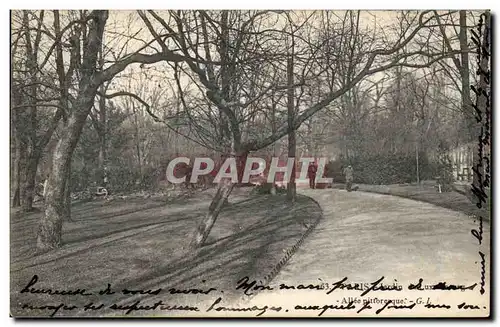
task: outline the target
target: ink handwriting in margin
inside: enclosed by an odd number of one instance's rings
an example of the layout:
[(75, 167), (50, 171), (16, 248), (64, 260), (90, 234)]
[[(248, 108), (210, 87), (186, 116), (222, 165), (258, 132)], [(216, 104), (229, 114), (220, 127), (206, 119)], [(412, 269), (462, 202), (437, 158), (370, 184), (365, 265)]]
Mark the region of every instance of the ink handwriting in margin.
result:
[[(477, 46), (477, 57), (478, 68), (476, 73), (479, 77), (479, 85), (477, 88), (471, 84), (471, 89), (476, 95), (476, 102), (473, 106), (477, 123), (481, 124), (478, 139), (478, 143), (477, 156), (479, 160), (472, 169), (477, 180), (473, 182), (471, 191), (476, 196), (477, 200), (476, 206), (480, 209), (487, 203), (488, 196), (485, 189), (490, 186), (490, 159), (489, 151), (485, 156), (484, 151), (484, 145), (490, 145), (490, 96), (488, 90), (490, 82), (490, 71), (488, 63), (490, 55), (489, 50), (489, 31), (487, 21), (484, 25), (484, 45), (481, 40), (482, 35), (483, 21), (488, 19), (487, 14), (481, 14), (478, 26), (476, 30), (472, 29), (471, 31), (473, 43)], [(481, 213), (479, 215), (479, 230), (474, 229), (470, 233), (477, 239), (481, 246), (483, 238), (483, 217)], [(481, 261), (481, 284), (480, 293), (484, 295), (485, 277), (485, 254), (478, 250)]]

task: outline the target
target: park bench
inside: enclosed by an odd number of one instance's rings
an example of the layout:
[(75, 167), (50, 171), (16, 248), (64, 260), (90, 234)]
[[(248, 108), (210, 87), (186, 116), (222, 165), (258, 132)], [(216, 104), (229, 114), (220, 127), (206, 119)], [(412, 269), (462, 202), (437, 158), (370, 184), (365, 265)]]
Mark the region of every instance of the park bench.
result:
[(97, 187), (95, 193), (94, 191), (95, 196), (102, 196), (107, 197), (108, 195), (108, 190), (106, 188), (102, 187)]

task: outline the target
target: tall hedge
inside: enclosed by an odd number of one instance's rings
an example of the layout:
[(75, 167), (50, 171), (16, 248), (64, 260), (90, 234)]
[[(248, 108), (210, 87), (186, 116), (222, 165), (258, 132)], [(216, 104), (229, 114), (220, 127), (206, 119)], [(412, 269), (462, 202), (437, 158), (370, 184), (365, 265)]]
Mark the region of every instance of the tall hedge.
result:
[[(364, 184), (399, 184), (417, 182), (416, 169), (416, 160), (415, 156), (403, 155), (392, 155), (392, 156), (377, 154), (367, 156), (352, 158), (348, 160), (329, 161), (328, 166), (328, 177), (332, 177), (334, 183), (345, 183), (345, 178), (342, 169), (348, 165), (352, 165), (354, 172), (354, 182)], [(434, 163), (429, 161), (426, 155), (423, 153), (419, 155), (419, 174), (420, 180), (433, 179), (437, 176), (443, 175), (443, 169), (447, 171), (448, 167), (443, 167), (442, 162), (438, 163)]]

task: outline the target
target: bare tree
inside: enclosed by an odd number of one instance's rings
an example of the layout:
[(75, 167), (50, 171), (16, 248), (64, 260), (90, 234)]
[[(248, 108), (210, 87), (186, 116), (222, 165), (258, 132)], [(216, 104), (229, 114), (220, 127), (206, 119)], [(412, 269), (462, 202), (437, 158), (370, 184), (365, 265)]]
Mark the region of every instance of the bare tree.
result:
[[(43, 152), (58, 124), (61, 114), (59, 109), (49, 121), (48, 127), (44, 130), (39, 121), (47, 114), (38, 112), (40, 107), (57, 107), (52, 100), (58, 100), (54, 93), (55, 86), (49, 82), (51, 78), (45, 69), (47, 62), (47, 57), (42, 57), (43, 53), (40, 45), (43, 38), (47, 38), (43, 31), (45, 11), (41, 11), (37, 14), (30, 11), (23, 11), (18, 36), (24, 38), (24, 58), (19, 69), (19, 74), (16, 79), (17, 72), (13, 72), (14, 82), (12, 86), (13, 98), (13, 122), (17, 147), (15, 176), (14, 206), (21, 204), (23, 211), (32, 211), (37, 167)], [(16, 61), (17, 45), (18, 38), (12, 53)], [(30, 23), (33, 19), (37, 23), (35, 28)], [(46, 96), (42, 96), (40, 91), (45, 91)]]
[[(25, 131), (36, 131), (37, 108), (47, 104), (56, 108), (49, 130), (60, 129), (58, 142), (55, 146), (46, 195), (45, 213), (40, 223), (36, 246), (42, 251), (60, 246), (62, 222), (70, 217), (69, 195), (72, 157), (89, 114), (98, 127), (100, 140), (100, 166), (106, 168), (107, 118), (106, 99), (125, 96), (140, 104), (154, 121), (161, 122), (172, 132), (192, 142), (237, 159), (240, 170), (248, 154), (272, 146), (285, 137), (289, 137), (289, 158), (296, 155), (296, 131), (323, 109), (334, 115), (338, 104), (349, 109), (348, 129), (357, 129), (351, 124), (371, 110), (371, 97), (378, 84), (368, 78), (396, 67), (411, 69), (427, 67), (461, 51), (451, 49), (447, 51), (429, 46), (435, 22), (444, 15), (431, 12), (406, 12), (397, 17), (395, 26), (384, 27), (386, 33), (376, 33), (360, 24), (362, 12), (349, 12), (326, 16), (323, 11), (293, 14), (282, 11), (172, 11), (160, 13), (151, 10), (137, 13), (145, 27), (147, 37), (136, 37), (142, 30), (132, 31), (118, 54), (109, 48), (104, 37), (107, 27), (108, 11), (70, 11), (63, 25), (58, 12), (53, 12), (53, 27), (47, 28), (43, 23), (43, 14), (35, 15), (37, 26), (27, 28), (35, 33), (35, 41), (21, 32), (25, 40), (26, 62), (29, 83), (13, 91), (13, 105), (28, 107), (31, 126)], [(150, 91), (138, 95), (136, 89), (123, 90), (109, 82), (133, 64), (141, 64), (141, 69), (156, 62), (161, 69), (169, 86), (169, 93), (162, 103), (149, 96)], [(54, 63), (56, 83), (49, 83), (55, 95), (53, 100), (31, 96), (26, 104), (18, 102), (21, 88), (32, 95), (40, 90), (31, 88), (33, 81), (40, 84), (36, 66), (40, 60), (34, 58), (42, 34), (54, 42), (43, 61)], [(205, 217), (201, 219), (190, 246), (195, 249), (203, 244), (236, 182), (224, 177)], [(39, 148), (28, 143), (36, 137), (20, 134), (28, 152)], [(141, 166), (146, 157), (144, 149), (138, 148), (137, 156)], [(129, 53), (127, 44), (131, 40), (142, 46)], [(168, 104), (174, 104), (176, 113), (170, 114)], [(30, 26), (23, 17), (19, 26)], [(292, 40), (292, 52), (289, 45), (290, 36)], [(291, 182), (290, 193), (295, 195)]]
[(45, 212), (40, 222), (37, 238), (37, 246), (39, 250), (44, 251), (59, 247), (61, 243), (61, 234), (62, 222), (69, 214), (67, 209), (65, 191), (73, 153), (78, 141), (87, 118), (94, 104), (95, 98), (101, 85), (111, 79), (131, 64), (135, 63), (150, 64), (165, 60), (170, 61), (181, 61), (182, 57), (166, 49), (160, 53), (152, 55), (141, 53), (142, 48), (135, 52), (124, 56), (107, 67), (100, 67), (98, 58), (102, 46), (104, 31), (108, 17), (108, 11), (96, 10), (86, 15), (81, 19), (74, 22), (74, 24), (81, 24), (81, 39), (74, 39), (73, 48), (81, 47), (82, 51), (73, 51), (70, 60), (70, 65), (76, 61), (77, 68), (74, 75), (77, 80), (76, 94), (71, 102), (71, 110), (64, 125), (61, 130), (61, 136), (54, 150), (51, 172), (47, 186), (45, 205)]
[[(330, 55), (329, 67), (335, 67), (348, 58), (347, 73), (341, 86), (333, 88), (308, 108), (303, 108), (294, 120), (292, 128), (285, 123), (271, 134), (264, 137), (254, 137), (246, 140), (242, 138), (240, 119), (243, 110), (262, 97), (269, 97), (272, 91), (284, 86), (273, 84), (262, 84), (256, 96), (249, 98), (247, 84), (239, 82), (247, 70), (256, 69), (255, 64), (279, 66), (278, 59), (286, 59), (286, 53), (271, 50), (269, 45), (278, 45), (286, 32), (275, 27), (281, 14), (267, 11), (251, 12), (213, 12), (199, 11), (193, 12), (171, 11), (165, 18), (153, 11), (140, 14), (159, 45), (165, 49), (167, 45), (153, 25), (158, 25), (173, 36), (174, 43), (186, 58), (185, 62), (189, 69), (188, 76), (204, 88), (206, 96), (219, 111), (223, 140), (227, 140), (228, 153), (236, 157), (244, 157), (250, 152), (267, 147), (299, 127), (304, 122), (316, 113), (350, 90), (366, 77), (396, 66), (404, 66), (414, 68), (426, 67), (451, 54), (440, 51), (432, 52), (423, 44), (411, 41), (424, 37), (429, 24), (436, 18), (430, 11), (414, 14), (406, 13), (400, 21), (400, 30), (392, 39), (374, 40), (367, 45), (361, 38), (362, 34), (359, 27), (359, 14), (348, 13), (338, 28), (338, 43), (333, 47), (337, 52)], [(223, 180), (206, 216), (200, 223), (193, 238), (192, 247), (199, 247), (208, 235), (224, 203), (235, 185), (229, 181)], [(314, 64), (309, 67), (316, 79), (321, 78), (326, 70), (324, 65)], [(314, 48), (318, 48), (318, 42), (307, 42)]]
[[(467, 141), (472, 141), (477, 139), (479, 132), (479, 126), (476, 120), (475, 114), (475, 110), (472, 105), (471, 86), (471, 57), (469, 54), (475, 51), (481, 45), (472, 43), (472, 48), (469, 44), (468, 30), (473, 28), (474, 26), (468, 23), (469, 19), (473, 19), (472, 14), (468, 16), (467, 11), (459, 10), (459, 23), (458, 21), (459, 31), (454, 28), (455, 34), (449, 32), (448, 25), (455, 26), (455, 16), (453, 12), (450, 12), (446, 20), (442, 21), (436, 11), (435, 14), (443, 40), (446, 49), (451, 52), (455, 44), (459, 47), (460, 53), (451, 57), (453, 65), (447, 65), (445, 61), (440, 64), (448, 69), (445, 70), (456, 89), (460, 94), (461, 99), (460, 104), (461, 111), (467, 131)], [(477, 174), (473, 174), (473, 185), (478, 189), (479, 183)], [(473, 165), (477, 166), (481, 160), (477, 155), (473, 155)], [(459, 82), (455, 82), (458, 78)]]

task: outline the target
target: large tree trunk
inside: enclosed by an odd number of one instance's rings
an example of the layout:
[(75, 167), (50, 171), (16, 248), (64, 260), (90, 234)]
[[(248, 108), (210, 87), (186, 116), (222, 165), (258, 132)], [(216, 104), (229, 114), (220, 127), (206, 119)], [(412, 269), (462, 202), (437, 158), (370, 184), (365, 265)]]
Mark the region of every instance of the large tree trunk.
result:
[(21, 207), (21, 195), (22, 181), (21, 177), (23, 172), (23, 165), (26, 161), (26, 145), (23, 141), (22, 131), (21, 129), (22, 127), (19, 122), (19, 114), (18, 110), (12, 110), (12, 124), (14, 131), (15, 154), (13, 172), (13, 194), (13, 200), (12, 207)]
[[(47, 185), (45, 204), (45, 213), (40, 222), (37, 238), (37, 248), (42, 251), (50, 250), (61, 246), (61, 237), (62, 223), (65, 219), (64, 196), (63, 198), (67, 172), (69, 168), (70, 158), (70, 139), (61, 138), (56, 146), (53, 157), (52, 171), (49, 177)], [(65, 134), (69, 134), (68, 127)]]
[[(43, 152), (50, 140), (57, 126), (61, 116), (61, 113), (56, 113), (50, 127), (45, 132), (43, 136), (38, 138), (37, 142), (32, 141), (32, 143), (28, 146), (20, 141), (20, 149), (19, 157), (20, 162), (15, 164), (17, 170), (15, 173), (19, 175), (17, 178), (17, 182), (21, 189), (20, 196), (20, 201), (23, 211), (27, 212), (32, 211), (34, 198), (36, 187), (36, 175), (40, 160), (42, 158)], [(31, 146), (33, 149), (28, 151)]]
[(210, 205), (207, 213), (197, 227), (193, 238), (192, 239), (190, 246), (193, 249), (198, 248), (203, 245), (207, 238), (222, 208), (226, 202), (235, 185), (229, 178), (225, 178), (220, 181), (217, 192), (212, 201)]
[(20, 183), (19, 164), (19, 157), (16, 155), (14, 166), (14, 177), (13, 192), (12, 207), (20, 207)]
[(78, 84), (78, 95), (71, 113), (61, 133), (61, 137), (54, 150), (51, 173), (48, 180), (45, 203), (45, 212), (40, 221), (37, 237), (37, 248), (41, 251), (47, 251), (59, 247), (61, 243), (61, 233), (63, 221), (68, 219), (68, 212), (66, 202), (65, 189), (73, 154), (85, 123), (93, 104), (98, 88), (102, 82), (96, 77), (97, 71), (96, 65), (98, 53), (101, 48), (104, 29), (108, 16), (108, 11), (93, 11), (88, 34), (86, 38), (82, 63), (80, 68), (81, 76)]
[[(27, 97), (26, 101), (28, 105), (23, 116), (23, 127), (22, 132), (26, 141), (27, 149), (27, 161), (21, 172), (22, 176), (21, 191), (21, 206), (23, 211), (27, 212), (33, 210), (33, 203), (35, 187), (35, 181), (37, 168), (41, 153), (37, 148), (38, 140), (37, 134), (38, 126), (37, 103), (37, 89), (38, 75), (37, 58), (39, 43), (39, 38), (41, 31), (38, 31), (33, 44), (29, 29), (29, 16), (27, 11), (24, 11), (23, 20), (23, 24), (26, 29), (25, 37), (26, 41), (26, 68), (28, 72), (28, 83), (32, 84), (27, 89)], [(43, 21), (43, 11), (40, 14), (40, 21)]]
[(19, 182), (19, 190), (20, 204), (23, 211), (25, 207), (26, 207), (24, 203), (25, 199), (26, 199), (27, 195), (26, 196), (27, 188), (25, 187), (26, 181), (25, 183), (26, 174), (28, 167), (28, 160), (29, 156), (27, 143), (23, 139), (21, 142), (22, 151), (21, 149), (19, 171), (18, 169), (19, 174), (18, 178)]
[(15, 139), (16, 146), (13, 172), (14, 178), (14, 182), (13, 188), (14, 190), (12, 207), (21, 207), (21, 193), (22, 181), (21, 177), (22, 173), (22, 166), (26, 159), (26, 150), (23, 144), (18, 136), (16, 134)]
[(12, 207), (20, 207), (21, 203), (20, 200), (21, 178), (21, 164), (25, 157), (25, 149), (22, 142), (21, 127), (19, 121), (19, 109), (13, 108), (20, 103), (20, 97), (11, 79), (11, 122), (12, 140), (14, 144), (15, 149), (13, 167), (12, 173), (13, 187), (13, 194)]
[[(223, 178), (219, 184), (218, 190), (211, 203), (207, 214), (198, 225), (195, 232), (190, 245), (192, 249), (200, 247), (204, 243), (210, 232), (222, 208), (226, 202), (235, 185), (229, 178)], [(231, 79), (234, 75), (235, 69), (235, 64), (230, 62), (229, 44), (230, 40), (228, 11), (222, 11), (221, 16), (221, 34), (219, 51), (221, 58), (221, 91), (223, 102), (228, 103), (231, 97)], [(229, 108), (219, 107), (221, 120), (220, 125), (221, 130), (225, 130), (225, 133), (221, 132), (222, 141), (225, 135), (232, 138), (231, 153), (238, 165), (242, 157), (245, 157), (247, 152), (243, 153), (241, 150), (241, 135), (236, 117)], [(231, 134), (227, 129), (229, 124)]]
[(47, 251), (61, 246), (61, 234), (62, 224), (64, 220), (70, 220), (70, 209), (67, 203), (68, 196), (68, 186), (67, 188), (68, 175), (70, 172), (72, 155), (77, 143), (88, 114), (91, 108), (92, 99), (86, 101), (87, 108), (82, 110), (82, 112), (77, 112), (79, 108), (74, 108), (75, 112), (69, 119), (67, 124), (64, 128), (60, 139), (54, 150), (51, 173), (48, 180), (46, 193), (45, 206), (45, 213), (40, 221), (37, 239), (37, 248), (41, 251)]
[(29, 212), (33, 210), (33, 204), (35, 192), (36, 175), (38, 164), (40, 159), (40, 155), (39, 151), (33, 151), (35, 152), (30, 154), (23, 172), (22, 192), (21, 205), (23, 212)]
[(62, 205), (63, 203), (63, 217), (68, 221), (72, 221), (71, 218), (71, 163), (70, 163), (66, 174), (64, 183), (63, 200)]

